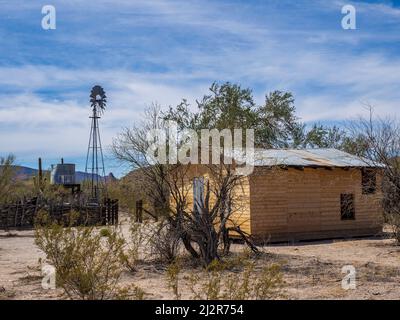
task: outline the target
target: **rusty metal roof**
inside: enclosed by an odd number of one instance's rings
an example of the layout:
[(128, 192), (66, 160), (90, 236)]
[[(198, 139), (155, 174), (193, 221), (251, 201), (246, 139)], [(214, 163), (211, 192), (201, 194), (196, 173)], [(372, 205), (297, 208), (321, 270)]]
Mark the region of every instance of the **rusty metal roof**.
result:
[(283, 166), (314, 167), (383, 167), (383, 165), (374, 163), (367, 159), (360, 157), (332, 148), (321, 148), (319, 149), (256, 149), (254, 154), (255, 156), (255, 166), (276, 166), (274, 165)]

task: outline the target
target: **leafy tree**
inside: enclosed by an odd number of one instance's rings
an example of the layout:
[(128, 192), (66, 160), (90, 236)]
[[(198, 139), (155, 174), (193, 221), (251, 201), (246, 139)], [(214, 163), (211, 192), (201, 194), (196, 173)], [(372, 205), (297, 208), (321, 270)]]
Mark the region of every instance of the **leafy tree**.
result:
[(313, 148), (317, 147), (322, 148), (335, 148), (342, 149), (345, 142), (346, 135), (345, 131), (336, 126), (330, 127), (324, 126), (320, 124), (314, 124), (310, 130), (306, 134), (303, 141), (302, 146), (304, 147)]
[(346, 136), (345, 131), (335, 126), (331, 127), (315, 124), (308, 130), (306, 125), (296, 116), (296, 110), (292, 93), (279, 91), (274, 91), (266, 95), (264, 104), (260, 106), (255, 104), (251, 89), (243, 89), (238, 85), (227, 82), (221, 85), (213, 83), (210, 88), (210, 93), (197, 102), (197, 111), (191, 111), (187, 100), (183, 100), (179, 105), (174, 108), (170, 107), (168, 111), (164, 113), (164, 119), (176, 121), (179, 129), (193, 129), (199, 132), (202, 129), (233, 129), (238, 128), (255, 130), (255, 146), (265, 148), (309, 148), (322, 147), (327, 148), (354, 149), (350, 147), (353, 140)]
[(198, 101), (198, 107), (200, 112), (199, 117), (199, 123), (201, 128), (231, 129), (240, 128), (250, 128), (256, 125), (257, 120), (254, 100), (250, 89), (243, 89), (238, 85), (227, 83), (220, 85), (215, 83), (211, 86), (210, 90), (212, 94), (204, 96), (200, 103)]
[(295, 146), (300, 144), (304, 136), (304, 125), (299, 120), (295, 113), (294, 99), (291, 93), (287, 92), (275, 91), (266, 96), (265, 103), (263, 106), (257, 108), (258, 122), (256, 133), (256, 144), (263, 147), (270, 148), (286, 148)]
[(344, 137), (344, 138), (342, 143), (340, 147), (340, 149), (344, 151), (354, 155), (366, 157), (367, 155), (369, 146), (368, 139), (362, 134), (351, 135), (351, 133)]
[(168, 120), (172, 120), (177, 122), (180, 129), (186, 129), (188, 128), (196, 130), (207, 129), (219, 129), (250, 128), (256, 125), (257, 116), (251, 90), (249, 89), (243, 89), (238, 85), (228, 83), (220, 85), (214, 82), (210, 88), (211, 94), (202, 96), (204, 97), (199, 101), (196, 101), (198, 110), (197, 112), (190, 111), (190, 106), (185, 99), (175, 108), (170, 107), (169, 111), (164, 114), (164, 118)]

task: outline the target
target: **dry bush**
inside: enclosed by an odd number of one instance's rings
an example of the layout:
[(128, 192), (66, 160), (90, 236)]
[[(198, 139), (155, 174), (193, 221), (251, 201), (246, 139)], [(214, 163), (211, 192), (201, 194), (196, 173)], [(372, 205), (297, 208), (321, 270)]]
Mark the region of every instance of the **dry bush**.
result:
[(169, 289), (171, 289), (173, 293), (176, 300), (178, 300), (181, 298), (181, 294), (179, 289), (179, 276), (181, 269), (181, 268), (180, 264), (178, 260), (176, 260), (169, 265), (166, 271), (167, 277), (167, 282)]
[(396, 117), (384, 118), (374, 117), (372, 106), (369, 109), (369, 119), (361, 118), (357, 121), (351, 124), (350, 129), (352, 135), (362, 141), (364, 146), (364, 151), (363, 156), (369, 160), (366, 161), (369, 166), (381, 167), (380, 174), (382, 176), (381, 191), (382, 202), (385, 220), (392, 225), (393, 235), (399, 244), (400, 242), (400, 124)]
[(132, 218), (130, 229), (129, 240), (126, 247), (124, 265), (132, 272), (136, 272), (138, 262), (145, 260), (152, 260), (161, 263), (170, 264), (177, 258), (181, 247), (180, 236), (176, 234), (169, 224), (164, 221), (157, 222), (145, 221), (142, 223), (134, 222)]
[(258, 300), (263, 300), (275, 298), (279, 295), (279, 292), (283, 284), (283, 280), (280, 265), (274, 264), (262, 268), (259, 274), (255, 276), (257, 272), (255, 269), (256, 268), (254, 263), (250, 263), (244, 270), (242, 275), (234, 274), (229, 277), (227, 285), (227, 288), (224, 293), (224, 298), (230, 300), (247, 300), (251, 299)]
[(15, 291), (11, 290), (7, 290), (7, 289), (1, 286), (0, 287), (0, 300), (10, 300), (14, 299), (16, 295)]
[(132, 220), (129, 231), (129, 240), (126, 247), (125, 254), (123, 258), (123, 262), (127, 269), (133, 272), (137, 272), (137, 265), (140, 260), (144, 260), (146, 258), (147, 254), (144, 248), (146, 248), (149, 242), (150, 234), (151, 236), (150, 227), (148, 223), (137, 223)]
[(390, 227), (391, 234), (399, 245), (400, 243), (400, 215), (390, 214), (385, 213), (385, 218), (386, 222), (390, 225), (391, 229)]
[(165, 263), (171, 263), (175, 261), (178, 256), (180, 250), (181, 244), (181, 237), (178, 231), (165, 221), (162, 221), (154, 224), (154, 229), (149, 242), (151, 254), (157, 261)]
[(242, 271), (235, 273), (227, 271), (225, 264), (215, 260), (210, 264), (205, 272), (198, 274), (192, 274), (190, 278), (190, 289), (193, 294), (193, 299), (210, 300), (264, 300), (278, 297), (280, 289), (283, 285), (282, 273), (279, 265), (274, 264), (264, 267), (260, 270), (256, 270), (256, 263), (253, 261), (247, 261)]
[[(48, 262), (54, 266), (56, 271), (56, 280), (57, 286), (61, 287), (70, 299), (97, 300), (113, 299), (136, 298), (143, 297), (142, 290), (134, 286), (122, 288), (117, 284), (124, 269), (123, 265), (125, 240), (121, 237), (115, 229), (110, 229), (107, 235), (97, 232), (94, 227), (66, 227), (53, 223), (48, 223), (47, 217), (42, 215), (40, 219), (40, 224), (38, 223), (35, 230), (35, 243), (46, 255)], [(70, 225), (74, 225), (72, 217)]]
[[(284, 283), (280, 265), (274, 264), (269, 265), (259, 268), (254, 260), (249, 260), (242, 257), (226, 262), (215, 260), (209, 264), (207, 268), (200, 271), (190, 271), (188, 275), (184, 277), (191, 293), (190, 299), (201, 300), (261, 300), (277, 298), (281, 296), (281, 290)], [(180, 299), (182, 294), (180, 290), (182, 286), (180, 282), (181, 265), (175, 261), (167, 269), (166, 277), (168, 286), (174, 294), (175, 299)]]
[[(199, 300), (216, 300), (223, 299), (222, 294), (222, 286), (223, 280), (221, 276), (221, 271), (213, 268), (207, 270), (200, 273), (191, 273), (189, 277), (189, 287), (192, 294), (192, 299)], [(209, 268), (216, 264), (213, 262), (207, 267)]]

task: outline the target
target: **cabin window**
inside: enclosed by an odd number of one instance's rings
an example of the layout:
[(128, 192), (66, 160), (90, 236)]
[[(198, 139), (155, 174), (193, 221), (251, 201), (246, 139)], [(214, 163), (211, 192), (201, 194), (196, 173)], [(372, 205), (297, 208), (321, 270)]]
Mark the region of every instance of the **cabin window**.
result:
[(136, 222), (140, 222), (140, 224), (143, 220), (143, 201), (141, 200), (137, 201), (136, 202)]
[(354, 195), (352, 194), (341, 194), (341, 220), (355, 220), (355, 212), (354, 199)]
[(204, 201), (204, 178), (202, 177), (197, 177), (193, 179), (193, 193), (194, 211), (199, 211), (199, 208), (203, 205)]
[(372, 169), (362, 169), (362, 193), (365, 194), (374, 194), (376, 191), (376, 171)]

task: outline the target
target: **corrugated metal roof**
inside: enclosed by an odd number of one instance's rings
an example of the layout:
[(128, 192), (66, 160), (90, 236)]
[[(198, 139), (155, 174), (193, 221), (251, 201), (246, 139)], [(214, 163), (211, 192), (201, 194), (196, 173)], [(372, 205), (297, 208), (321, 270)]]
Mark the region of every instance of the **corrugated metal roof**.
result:
[(277, 166), (322, 167), (383, 167), (383, 165), (373, 163), (365, 158), (359, 157), (336, 149), (328, 148), (323, 149), (255, 149), (255, 166), (272, 166), (279, 165)]

